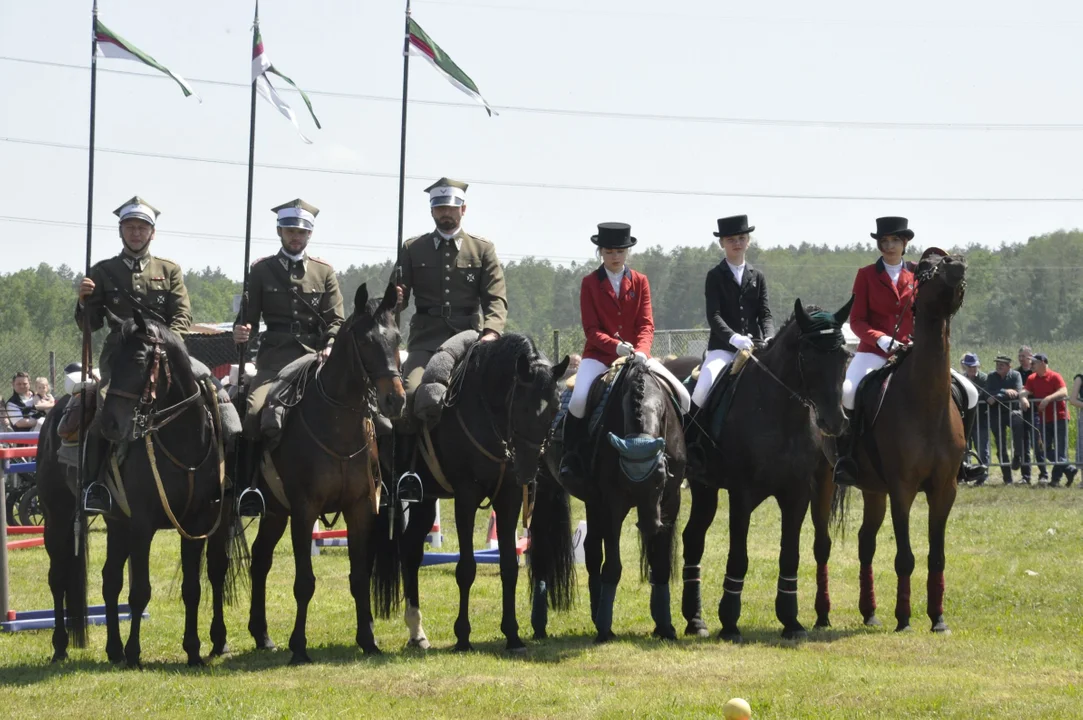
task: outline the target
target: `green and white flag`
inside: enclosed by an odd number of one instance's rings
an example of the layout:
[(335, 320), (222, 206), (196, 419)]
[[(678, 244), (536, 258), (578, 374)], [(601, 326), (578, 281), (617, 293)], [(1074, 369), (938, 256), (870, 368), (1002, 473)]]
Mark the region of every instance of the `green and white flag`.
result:
[(185, 96), (195, 96), (201, 103), (201, 98), (195, 94), (188, 82), (182, 77), (174, 73), (151, 57), (107, 28), (101, 21), (95, 18), (95, 43), (97, 54), (103, 57), (127, 59), (147, 65), (172, 78), (181, 88)]
[(421, 28), (411, 17), (408, 21), (409, 33), (409, 51), (413, 54), (422, 56), (426, 59), (454, 86), (484, 106), (490, 116), (497, 114), (482, 96), (475, 83), (462, 70)]
[(257, 92), (281, 112), (293, 125), (304, 142), (311, 144), (313, 142), (301, 132), (295, 113), (289, 105), (283, 100), (269, 80), (268, 73), (276, 75), (284, 80), (299, 92), (306, 105), (317, 128), (322, 128), (315, 115), (308, 97), (291, 79), (280, 72), (273, 66), (264, 48), (257, 20), (254, 28), (252, 66), (252, 76), (257, 88)]

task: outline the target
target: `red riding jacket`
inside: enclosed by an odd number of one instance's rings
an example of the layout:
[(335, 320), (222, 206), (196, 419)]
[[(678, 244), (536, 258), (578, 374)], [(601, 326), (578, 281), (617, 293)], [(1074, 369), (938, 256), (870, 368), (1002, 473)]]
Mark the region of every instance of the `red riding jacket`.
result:
[(654, 336), (654, 327), (649, 284), (646, 276), (626, 267), (621, 283), (619, 299), (615, 293), (603, 265), (582, 280), (580, 298), (582, 323), (586, 338), (583, 358), (592, 358), (609, 365), (617, 358), (616, 349), (621, 340), (631, 343), (635, 349), (649, 355)]
[(879, 337), (886, 335), (902, 343), (909, 343), (913, 328), (913, 305), (916, 287), (913, 263), (905, 262), (897, 282), (893, 285), (882, 258), (875, 263), (859, 270), (853, 286), (854, 301), (849, 318), (851, 329), (860, 340), (857, 351), (877, 354), (883, 357), (888, 357), (876, 343)]

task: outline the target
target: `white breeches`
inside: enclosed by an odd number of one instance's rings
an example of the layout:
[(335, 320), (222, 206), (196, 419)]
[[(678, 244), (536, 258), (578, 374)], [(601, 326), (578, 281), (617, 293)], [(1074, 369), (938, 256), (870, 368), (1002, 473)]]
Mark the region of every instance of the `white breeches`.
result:
[[(578, 418), (583, 418), (586, 414), (590, 388), (597, 377), (605, 373), (609, 369), (606, 365), (596, 359), (584, 358), (581, 362), (576, 376), (575, 383), (569, 403), (569, 412)], [(647, 362), (648, 366), (652, 372), (666, 380), (677, 398), (682, 412), (687, 413), (690, 406), (689, 394), (680, 381), (656, 358), (650, 358)]]
[(952, 375), (960, 381), (967, 394), (967, 408), (972, 409), (976, 407), (978, 400), (978, 391), (970, 379), (963, 374), (951, 368)]
[(701, 365), (699, 377), (691, 397), (696, 406), (702, 408), (707, 399), (711, 389), (727, 365), (733, 361), (735, 353), (723, 349), (709, 350)]
[(608, 367), (600, 361), (592, 358), (582, 358), (575, 379), (575, 383), (569, 405), (569, 412), (576, 417), (581, 419), (585, 416), (590, 389), (596, 378), (606, 372)]
[(859, 383), (869, 373), (886, 365), (887, 359), (874, 353), (857, 352), (851, 360), (846, 372), (846, 376), (843, 386), (843, 406), (848, 410), (854, 410), (855, 398)]

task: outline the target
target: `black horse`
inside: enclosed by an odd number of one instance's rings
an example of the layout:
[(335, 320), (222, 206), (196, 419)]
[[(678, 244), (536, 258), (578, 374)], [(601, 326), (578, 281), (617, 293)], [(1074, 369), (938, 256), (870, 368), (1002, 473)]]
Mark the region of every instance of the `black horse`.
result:
[[(140, 619), (151, 597), (149, 562), (151, 542), (156, 530), (175, 528), (181, 536), (182, 596), (186, 611), (183, 644), (190, 666), (202, 665), (198, 627), (201, 558), (206, 545), (207, 570), (213, 592), (212, 657), (228, 652), (223, 607), (232, 588), (230, 537), (241, 543), (225, 493), (225, 448), (214, 385), (196, 379), (183, 341), (165, 325), (144, 318), (138, 310), (124, 323), (110, 313), (109, 326), (121, 338), (112, 357), (112, 378), (97, 420), (105, 440), (127, 444), (122, 463), (111, 456), (107, 463), (114, 481), (115, 509), (105, 516), (108, 552), (102, 573), (107, 625), (106, 653), (111, 662), (140, 665)], [(85, 517), (75, 529), (75, 483), (72, 472), (58, 462), (55, 431), (66, 400), (53, 410), (42, 431), (40, 490), (46, 516), (46, 545), (50, 555), (50, 583), (57, 608), (54, 635), (54, 661), (65, 658), (67, 637), (63, 630), (61, 601), (65, 598), (77, 645), (85, 638), (85, 565), (87, 554)], [(129, 557), (131, 628), (127, 645), (121, 643), (118, 602)]]
[(518, 569), (515, 534), (525, 487), (535, 480), (543, 447), (559, 404), (556, 385), (567, 369), (568, 357), (554, 367), (528, 336), (509, 333), (496, 340), (474, 344), (454, 372), (440, 420), (429, 436), (420, 438), (421, 452), (430, 459), (415, 464), (424, 489), (424, 500), (413, 505), (401, 540), (403, 581), (410, 647), (425, 649), (431, 647), (423, 629), (419, 600), (418, 573), (423, 556), (425, 539), (433, 526), (437, 497), (454, 497), (456, 526), (461, 554), (455, 572), (460, 593), (459, 612), (454, 628), (457, 652), (470, 650), (469, 594), (476, 575), (476, 561), (472, 551), (475, 515), (486, 497), (495, 511), (503, 595), (501, 629), (507, 640), (506, 649), (515, 652), (526, 650), (519, 635), (514, 603)]
[[(756, 350), (733, 387), (728, 409), (718, 431), (712, 432), (709, 412), (700, 413), (697, 421), (709, 436), (704, 478), (690, 480), (692, 507), (683, 535), (684, 553), (682, 612), (688, 623), (685, 634), (703, 636), (709, 634), (701, 615), (700, 566), (707, 532), (716, 515), (719, 488), (729, 491), (729, 552), (719, 611), (722, 638), (739, 642), (741, 636), (738, 628), (743, 584), (748, 565), (747, 540), (751, 513), (768, 497), (775, 497), (781, 512), (781, 547), (775, 609), (786, 639), (799, 638), (807, 634), (797, 617), (797, 578), (800, 532), (814, 488), (814, 472), (822, 455), (820, 434), (837, 435), (847, 427), (841, 403), (841, 392), (848, 355), (841, 327), (848, 315), (853, 299), (834, 314), (795, 302), (794, 314), (762, 351)], [(716, 398), (709, 397), (704, 408), (716, 408)], [(721, 383), (712, 392), (712, 396), (722, 389)]]
[[(395, 288), (390, 284), (381, 300), (370, 300), (364, 283), (355, 294), (354, 312), (341, 327), (328, 359), (308, 376), (308, 389), (287, 416), (280, 443), (268, 454), (272, 465), (264, 469), (263, 490), (268, 506), (252, 549), (252, 591), (249, 630), (261, 650), (276, 647), (268, 634), (266, 611), (266, 579), (272, 565), (274, 549), (290, 522), (295, 568), (294, 595), (297, 605), (294, 629), (289, 642), (293, 664), (308, 663), (306, 627), (308, 605), (316, 589), (311, 558), (312, 530), (319, 515), (340, 511), (346, 521), (351, 570), (350, 587), (356, 606), (356, 642), (366, 654), (379, 652), (374, 637), (370, 593), (370, 583), (380, 616), (387, 617), (398, 600), (398, 570), (386, 523), (382, 529), (377, 518), (387, 519), (388, 511), (379, 512), (381, 480), (373, 418), (377, 411), (391, 418), (400, 415), (406, 399), (398, 370), (399, 332), (394, 318)], [(281, 481), (267, 480), (272, 471)]]
[[(670, 583), (675, 552), (675, 527), (680, 505), (680, 486), (687, 458), (680, 412), (672, 392), (639, 356), (631, 355), (615, 382), (599, 423), (600, 440), (593, 454), (592, 470), (581, 486), (563, 488), (585, 502), (588, 528), (584, 544), (592, 618), (597, 630), (596, 643), (613, 640), (612, 617), (617, 587), (621, 577), (620, 534), (625, 519), (632, 507), (638, 510), (641, 577), (651, 583), (650, 611), (655, 624), (653, 635), (665, 639), (676, 639), (670, 608)], [(568, 604), (573, 567), (568, 558), (568, 532), (570, 524), (566, 494), (540, 487), (531, 534), (534, 602), (532, 622), (536, 637), (546, 637), (546, 595), (554, 608), (561, 609)], [(551, 483), (557, 479), (562, 448), (554, 443), (545, 456), (548, 473), (542, 476)]]

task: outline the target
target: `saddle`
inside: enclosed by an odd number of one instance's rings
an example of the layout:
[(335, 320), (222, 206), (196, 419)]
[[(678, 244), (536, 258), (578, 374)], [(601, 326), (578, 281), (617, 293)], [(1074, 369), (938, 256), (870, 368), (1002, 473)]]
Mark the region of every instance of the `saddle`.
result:
[[(737, 354), (732, 362), (726, 365), (723, 372), (715, 382), (701, 411), (701, 415), (708, 419), (708, 430), (711, 438), (717, 438), (721, 436), (723, 426), (732, 405), (734, 394), (750, 356), (746, 351), (742, 351)], [(690, 393), (698, 379), (701, 367), (697, 366), (685, 382), (685, 386)]]
[(318, 364), (316, 354), (307, 354), (284, 367), (272, 382), (265, 405), (260, 414), (260, 432), (264, 442), (264, 450), (269, 451), (278, 446), (289, 410), (300, 402), (306, 392), (308, 383), (314, 375)]
[[(70, 444), (78, 445), (81, 431), (81, 423), (83, 414), (82, 393), (73, 394), (63, 409), (60, 421), (57, 427), (57, 433), (64, 444)], [(88, 385), (86, 395), (86, 420), (88, 428), (96, 413), (98, 395), (97, 387)]]
[(463, 366), (463, 361), (478, 339), (480, 333), (471, 329), (457, 334), (442, 343), (427, 364), (421, 381), (414, 391), (413, 408), (414, 416), (431, 428), (437, 424), (444, 405), (444, 400), (452, 381)]

